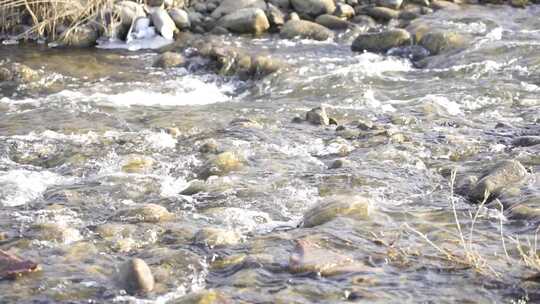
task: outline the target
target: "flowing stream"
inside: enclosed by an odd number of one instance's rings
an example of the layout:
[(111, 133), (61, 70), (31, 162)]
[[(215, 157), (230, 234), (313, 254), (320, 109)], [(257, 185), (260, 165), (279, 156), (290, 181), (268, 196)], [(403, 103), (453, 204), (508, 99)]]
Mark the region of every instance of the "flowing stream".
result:
[[(341, 33), (335, 41), (282, 40), (269, 35), (260, 38), (224, 37), (222, 43), (267, 52), (287, 63), (287, 68), (258, 81), (246, 81), (183, 68), (153, 69), (156, 52), (87, 49), (64, 50), (24, 44), (0, 46), (0, 59), (22, 63), (40, 72), (40, 82), (14, 87), (0, 86), (0, 232), (7, 235), (0, 248), (40, 263), (42, 271), (11, 281), (0, 281), (0, 303), (174, 303), (196, 293), (229, 299), (231, 303), (503, 303), (540, 300), (537, 283), (523, 280), (536, 272), (522, 257), (535, 247), (535, 234), (540, 217), (513, 218), (496, 206), (479, 208), (451, 190), (451, 171), (456, 169), (458, 177), (478, 173), (501, 160), (517, 159), (532, 173), (528, 182), (505, 199), (506, 203), (526, 205), (540, 211), (540, 146), (514, 147), (511, 140), (519, 136), (540, 136), (540, 6), (520, 10), (507, 7), (475, 7), (455, 13), (440, 11), (424, 18), (433, 25), (470, 34), (471, 40), (467, 49), (431, 57), (425, 68), (418, 68), (407, 59), (370, 53), (351, 53), (349, 33)], [(320, 250), (347, 255), (366, 266), (364, 270), (328, 276), (317, 273), (294, 273), (287, 268), (297, 240), (308, 240)], [(313, 228), (297, 228), (305, 212), (325, 197), (342, 194), (365, 196), (373, 203), (370, 217), (362, 219), (340, 217)], [(117, 286), (115, 274), (122, 263), (133, 256), (146, 260), (156, 279), (155, 291), (146, 295), (128, 295)], [(220, 151), (232, 151), (243, 160), (241, 169), (200, 182), (200, 191), (186, 191), (209, 157), (200, 150), (210, 144)], [(146, 204), (158, 204), (173, 214), (174, 220), (150, 222), (118, 216), (124, 210)], [(322, 104), (345, 130), (291, 121)], [(204, 227), (232, 232), (240, 238), (214, 247), (197, 241), (197, 232)], [(369, 120), (386, 132), (364, 132), (355, 128), (357, 120)], [(346, 166), (334, 169), (328, 168), (337, 159), (346, 159)], [(456, 228), (454, 209), (461, 225), (464, 245)], [(454, 253), (452, 259), (440, 251)], [(333, 256), (322, 254), (321, 261)]]

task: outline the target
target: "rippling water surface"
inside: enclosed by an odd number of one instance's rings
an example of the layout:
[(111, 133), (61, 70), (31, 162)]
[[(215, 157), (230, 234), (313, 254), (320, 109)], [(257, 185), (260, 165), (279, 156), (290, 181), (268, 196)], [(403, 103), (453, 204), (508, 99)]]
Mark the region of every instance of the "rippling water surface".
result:
[[(471, 239), (470, 226), (478, 208), (450, 190), (450, 172), (456, 168), (459, 176), (477, 173), (500, 160), (519, 159), (532, 173), (532, 178), (514, 195), (504, 200), (540, 210), (539, 147), (512, 147), (514, 137), (540, 134), (540, 8), (519, 9), (477, 7), (459, 12), (440, 12), (424, 18), (434, 26), (455, 30), (472, 36), (468, 49), (431, 57), (422, 70), (405, 59), (351, 51), (347, 32), (334, 42), (286, 41), (269, 37), (257, 39), (227, 38), (225, 43), (267, 52), (287, 62), (287, 68), (258, 82), (247, 82), (179, 68), (167, 70), (151, 68), (156, 53), (95, 50), (39, 50), (34, 46), (1, 46), (0, 55), (41, 71), (40, 86), (0, 87), (0, 231), (8, 234), (0, 247), (40, 263), (43, 271), (12, 281), (0, 281), (1, 302), (96, 302), (161, 303), (185, 300), (185, 295), (199, 292), (226, 298), (231, 302), (264, 303), (360, 302), (369, 303), (490, 303), (540, 299), (537, 284), (522, 280), (535, 272), (523, 260), (517, 245), (518, 238), (524, 252), (534, 247), (537, 218), (513, 219), (496, 207), (479, 209)], [(374, 209), (368, 219), (339, 218), (314, 228), (297, 228), (306, 210), (334, 193), (369, 197)], [(320, 260), (330, 259), (330, 253), (346, 255), (366, 266), (363, 270), (330, 275), (290, 272), (288, 264), (297, 240), (308, 240), (325, 253)], [(140, 257), (149, 264), (156, 278), (156, 291), (144, 296), (128, 296), (116, 285), (115, 273), (119, 265), (130, 257)], [(199, 148), (214, 139), (220, 151), (232, 151), (244, 161), (241, 170), (203, 181), (200, 191), (194, 194), (184, 191), (198, 176), (208, 157)], [(385, 132), (363, 134), (290, 122), (292, 118), (324, 103), (330, 116), (353, 131), (357, 120), (371, 120)], [(156, 223), (135, 222), (117, 215), (123, 210), (150, 203), (164, 206), (175, 215), (173, 220)], [(197, 231), (205, 226), (238, 232), (240, 240), (224, 246), (210, 247), (194, 241)], [(466, 255), (457, 232), (451, 201), (452, 196), (467, 241), (478, 260), (477, 267), (458, 262)], [(329, 170), (329, 165), (341, 157), (351, 162), (342, 168)], [(229, 124), (238, 117), (253, 120), (250, 124)], [(441, 250), (455, 254), (454, 259), (441, 254)]]

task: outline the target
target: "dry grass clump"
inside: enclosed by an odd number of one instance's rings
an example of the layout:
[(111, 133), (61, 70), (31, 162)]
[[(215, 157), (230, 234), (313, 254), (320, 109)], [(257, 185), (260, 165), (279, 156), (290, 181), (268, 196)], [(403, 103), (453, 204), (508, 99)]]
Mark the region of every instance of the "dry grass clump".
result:
[[(440, 257), (454, 264), (474, 269), (480, 273), (493, 276), (497, 278), (501, 278), (506, 274), (517, 267), (528, 273), (533, 272), (532, 276), (522, 275), (523, 280), (532, 280), (540, 282), (540, 257), (538, 251), (537, 241), (538, 227), (533, 240), (527, 239), (524, 245), (519, 236), (513, 236), (508, 234), (503, 231), (503, 220), (501, 216), (499, 231), (503, 256), (495, 254), (488, 257), (485, 252), (490, 252), (487, 244), (483, 244), (476, 238), (475, 231), (475, 225), (479, 217), (481, 211), (486, 203), (486, 198), (478, 207), (475, 213), (470, 215), (471, 220), (467, 227), (463, 225), (459, 218), (456, 208), (453, 189), (455, 184), (456, 172), (452, 171), (450, 186), (451, 187), (450, 202), (457, 232), (457, 240), (447, 240), (452, 243), (456, 243), (460, 244), (461, 249), (459, 253), (445, 248), (429, 239), (427, 235), (407, 224), (403, 224), (405, 229), (417, 235), (440, 254)], [(515, 246), (511, 256), (507, 249), (507, 241)], [(503, 206), (497, 199), (494, 203), (498, 204), (500, 213), (503, 214)], [(503, 262), (499, 264), (497, 268), (492, 266), (496, 260), (501, 261), (501, 257)], [(501, 268), (501, 264), (510, 267), (509, 269)], [(484, 197), (488, 198), (490, 193), (485, 193)]]
[(107, 31), (113, 22), (111, 19), (115, 19), (109, 13), (113, 11), (114, 0), (0, 0), (0, 33), (9, 33), (14, 31), (15, 27), (24, 24), (30, 25), (30, 28), (21, 33), (17, 32), (19, 38), (26, 38), (30, 37), (46, 39), (50, 41), (58, 38), (59, 33), (63, 33), (62, 36), (67, 36), (78, 26), (92, 22), (95, 26), (100, 26), (102, 31)]

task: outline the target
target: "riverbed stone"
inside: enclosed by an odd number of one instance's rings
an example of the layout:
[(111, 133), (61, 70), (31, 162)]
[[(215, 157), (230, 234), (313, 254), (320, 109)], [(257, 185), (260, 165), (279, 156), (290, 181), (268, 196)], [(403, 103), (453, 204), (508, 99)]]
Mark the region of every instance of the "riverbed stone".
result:
[(97, 29), (89, 25), (81, 25), (74, 28), (70, 29), (62, 34), (61, 40), (67, 45), (71, 47), (78, 48), (87, 48), (96, 45), (99, 34)]
[(259, 34), (264, 32), (270, 28), (270, 24), (267, 18), (265, 13), (262, 9), (254, 8), (245, 8), (226, 15), (220, 19), (219, 24), (224, 27), (233, 32), (240, 33), (246, 33)]
[(457, 4), (453, 2), (442, 0), (431, 0), (430, 3), (430, 7), (436, 10), (458, 10), (462, 8)]
[(432, 55), (436, 55), (446, 51), (462, 48), (466, 45), (466, 39), (463, 35), (456, 32), (448, 31), (436, 31), (424, 34), (419, 42), (419, 44), (428, 50)]
[(185, 58), (181, 54), (173, 52), (165, 52), (158, 57), (154, 63), (155, 68), (156, 67), (165, 68), (170, 68), (183, 66), (186, 62)]
[(398, 19), (399, 17), (400, 12), (397, 10), (386, 7), (369, 7), (364, 10), (367, 15), (374, 18), (378, 20), (387, 22), (393, 19)]
[(269, 3), (266, 12), (270, 25), (274, 28), (278, 28), (282, 27), (285, 23), (285, 14), (277, 7), (276, 6)]
[(188, 13), (184, 10), (179, 8), (174, 8), (169, 11), (169, 14), (174, 22), (177, 28), (181, 30), (185, 30), (190, 28), (191, 24)]
[(143, 259), (135, 258), (126, 262), (120, 267), (119, 276), (119, 282), (122, 287), (130, 294), (142, 294), (150, 292), (154, 289), (155, 284), (154, 277), (150, 268)]
[[(518, 160), (507, 160), (499, 163), (489, 169), (481, 176), (476, 184), (472, 188), (469, 197), (472, 201), (477, 203), (487, 200), (488, 202), (497, 197), (506, 189), (522, 182), (527, 178), (528, 173), (524, 166)], [(488, 196), (484, 197), (487, 192)]]
[(121, 22), (123, 26), (129, 28), (132, 24), (137, 18), (146, 16), (143, 6), (138, 3), (131, 1), (121, 1), (116, 3), (114, 9), (115, 13), (120, 17)]
[(266, 4), (264, 0), (225, 0), (212, 12), (211, 16), (216, 19), (218, 19), (224, 16), (246, 8), (258, 8), (263, 10), (266, 9)]
[(359, 26), (370, 28), (375, 27), (377, 23), (376, 22), (372, 17), (365, 15), (355, 15), (350, 21), (355, 24)]
[(175, 31), (176, 31), (176, 26), (175, 22), (167, 12), (164, 8), (157, 8), (150, 14), (152, 22), (156, 30), (160, 35), (169, 40), (173, 40)]
[(347, 29), (350, 25), (351, 24), (347, 21), (342, 19), (336, 16), (327, 14), (323, 14), (316, 18), (315, 22), (326, 27), (330, 29), (339, 30)]
[(408, 31), (401, 29), (395, 29), (376, 33), (368, 33), (360, 34), (353, 42), (351, 47), (353, 51), (360, 52), (365, 51), (378, 53), (382, 52), (386, 52), (392, 48), (406, 45), (411, 43), (411, 36)]
[(226, 151), (214, 156), (211, 156), (210, 160), (204, 165), (199, 174), (199, 178), (206, 179), (212, 175), (221, 176), (226, 175), (232, 172), (241, 170), (243, 167), (243, 161), (241, 157), (236, 153), (231, 151)]
[(403, 2), (403, 0), (377, 0), (377, 5), (378, 5), (382, 7), (386, 7), (397, 10), (398, 9), (400, 8)]
[(201, 229), (196, 233), (194, 241), (198, 244), (204, 244), (210, 247), (225, 246), (230, 246), (237, 245), (241, 240), (241, 235), (237, 232), (233, 230), (229, 230), (225, 229), (217, 228), (206, 227)]
[(191, 292), (188, 294), (175, 301), (174, 303), (179, 304), (230, 304), (234, 302), (225, 295), (217, 291), (213, 290), (202, 290), (197, 292)]
[(322, 41), (327, 40), (334, 37), (334, 33), (327, 28), (319, 24), (312, 22), (304, 20), (291, 20), (286, 22), (281, 31), (280, 34), (281, 37), (289, 39), (297, 38), (306, 39), (310, 39)]
[(326, 112), (326, 107), (322, 105), (318, 107), (312, 109), (306, 113), (306, 121), (312, 124), (317, 125), (325, 125), (323, 126), (329, 125), (329, 118)]
[(315, 205), (304, 214), (302, 226), (307, 228), (321, 225), (334, 219), (341, 216), (349, 217), (357, 219), (364, 219), (368, 218), (371, 212), (371, 202), (365, 197), (354, 195), (338, 195), (336, 196), (331, 196), (326, 198), (321, 202)]
[(155, 204), (145, 204), (137, 206), (131, 208), (119, 211), (116, 215), (116, 218), (125, 221), (133, 223), (139, 223), (143, 222), (150, 223), (155, 223), (167, 221), (173, 219), (174, 215), (168, 211), (165, 207)]
[(334, 0), (291, 0), (291, 4), (295, 11), (299, 13), (300, 15), (305, 16), (312, 17), (316, 17), (323, 14), (333, 14), (336, 8)]
[(288, 10), (291, 6), (290, 0), (268, 0), (267, 2), (281, 9)]
[(337, 4), (336, 5), (336, 9), (334, 13), (334, 15), (341, 18), (350, 19), (354, 17), (355, 16), (355, 12), (354, 8), (350, 5), (343, 3), (339, 3)]

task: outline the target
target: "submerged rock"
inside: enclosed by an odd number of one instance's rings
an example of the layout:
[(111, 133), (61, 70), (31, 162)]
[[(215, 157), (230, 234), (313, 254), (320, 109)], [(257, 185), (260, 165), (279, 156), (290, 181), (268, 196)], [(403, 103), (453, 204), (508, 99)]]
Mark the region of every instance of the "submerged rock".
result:
[(0, 249), (0, 280), (9, 279), (15, 279), (23, 275), (41, 270), (41, 269), (37, 263), (27, 260), (21, 258)]
[(129, 261), (128, 261), (121, 266), (119, 274), (119, 283), (128, 293), (133, 294), (146, 293), (150, 292), (154, 289), (155, 283), (153, 274), (149, 267), (142, 259), (135, 258)]
[(374, 269), (363, 264), (363, 263), (356, 261), (349, 256), (322, 247), (310, 240), (303, 239), (296, 241), (296, 245), (289, 259), (289, 270), (293, 273), (299, 273), (314, 272), (319, 273), (323, 276), (330, 276), (353, 272), (362, 272), (373, 271)]
[(241, 235), (235, 231), (231, 230), (222, 229), (216, 228), (203, 228), (196, 233), (195, 238), (195, 243), (204, 244), (211, 247), (222, 246), (230, 246), (238, 244), (241, 240)]
[(185, 57), (180, 54), (172, 52), (165, 52), (158, 57), (154, 64), (155, 67), (166, 68), (170, 68), (183, 66), (186, 62)]
[(538, 145), (540, 144), (540, 136), (521, 136), (523, 137), (519, 137), (512, 141), (512, 144), (515, 146), (524, 147), (528, 147)]
[(323, 14), (333, 14), (336, 8), (334, 0), (291, 0), (291, 4), (295, 11), (304, 16), (316, 17)]
[(392, 48), (409, 44), (411, 43), (411, 35), (406, 30), (400, 29), (395, 29), (377, 33), (370, 33), (360, 34), (354, 41), (351, 48), (353, 51), (360, 52), (365, 51), (378, 53), (381, 52), (386, 52)]
[(240, 33), (246, 33), (259, 34), (264, 32), (270, 28), (270, 24), (263, 10), (256, 8), (244, 8), (226, 15), (219, 20), (219, 25), (233, 32)]
[(28, 84), (37, 81), (39, 78), (39, 73), (35, 70), (31, 68), (26, 65), (17, 63), (9, 64), (11, 63), (7, 63), (0, 66), (0, 81), (11, 81), (19, 83), (23, 83)]
[[(523, 165), (519, 161), (513, 160), (508, 160), (499, 163), (487, 171), (484, 175), (480, 177), (478, 181), (472, 188), (469, 196), (472, 201), (477, 203), (485, 200), (490, 201), (499, 196), (501, 192), (510, 187), (518, 184), (524, 181), (528, 175), (527, 171)], [(484, 197), (486, 193), (488, 196)]]
[(286, 22), (281, 31), (280, 34), (281, 37), (289, 39), (297, 38), (306, 39), (310, 39), (322, 41), (327, 40), (334, 37), (334, 33), (327, 28), (319, 24), (313, 22), (302, 20), (291, 20)]
[(348, 160), (344, 159), (338, 159), (336, 160), (330, 164), (329, 169), (339, 169), (345, 167), (349, 167), (351, 164), (352, 163)]
[(206, 179), (213, 175), (222, 176), (234, 171), (238, 171), (243, 168), (243, 161), (235, 152), (227, 151), (212, 157), (205, 165), (199, 174), (200, 179)]
[(328, 125), (330, 124), (330, 120), (326, 112), (326, 108), (324, 106), (320, 106), (311, 110), (306, 113), (306, 121), (312, 124), (317, 125)]
[(429, 32), (423, 35), (419, 42), (419, 44), (428, 50), (432, 55), (436, 55), (446, 51), (462, 48), (466, 45), (466, 38), (462, 35), (456, 32), (436, 31), (438, 32)]
[(320, 203), (311, 208), (304, 214), (302, 226), (305, 227), (312, 227), (321, 225), (334, 219), (334, 218), (342, 216), (360, 219), (368, 218), (371, 211), (371, 202), (366, 198), (359, 196), (332, 196), (325, 199)]
[(224, 295), (216, 291), (212, 290), (204, 290), (197, 292), (191, 292), (188, 294), (175, 301), (176, 304), (230, 304), (234, 302), (229, 299)]
[(152, 223), (156, 223), (170, 220), (175, 216), (166, 209), (166, 208), (160, 205), (154, 204), (145, 204), (143, 205), (128, 209), (119, 211), (116, 215), (117, 218), (130, 222), (138, 223), (143, 222)]
[(62, 223), (44, 223), (33, 226), (40, 231), (40, 239), (50, 241), (56, 242), (64, 244), (69, 244), (83, 239), (78, 229), (74, 228)]

